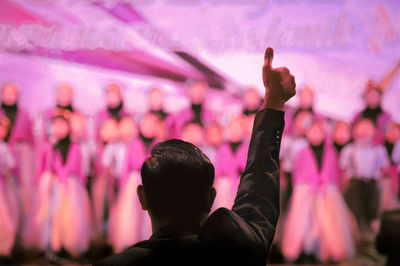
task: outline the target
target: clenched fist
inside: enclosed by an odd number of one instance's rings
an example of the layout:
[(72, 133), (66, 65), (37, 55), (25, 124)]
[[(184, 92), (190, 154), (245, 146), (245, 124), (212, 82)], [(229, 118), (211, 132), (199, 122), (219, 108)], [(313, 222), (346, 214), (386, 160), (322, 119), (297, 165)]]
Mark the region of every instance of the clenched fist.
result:
[(273, 48), (266, 48), (264, 65), (262, 70), (263, 82), (266, 89), (264, 107), (279, 110), (283, 110), (284, 104), (288, 100), (295, 95), (296, 91), (295, 90), (296, 85), (294, 76), (290, 74), (289, 70), (285, 67), (277, 68), (272, 68), (273, 52)]

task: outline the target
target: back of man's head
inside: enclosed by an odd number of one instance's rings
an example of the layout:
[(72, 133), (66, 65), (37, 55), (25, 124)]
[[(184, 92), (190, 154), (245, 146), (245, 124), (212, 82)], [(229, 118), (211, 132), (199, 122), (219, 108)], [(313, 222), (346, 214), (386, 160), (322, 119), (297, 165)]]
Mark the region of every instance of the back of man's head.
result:
[(167, 140), (167, 141), (157, 144), (152, 151), (151, 156), (143, 164), (141, 170), (142, 181), (147, 201), (148, 207), (154, 217), (165, 219), (185, 219), (197, 217), (201, 214), (208, 212), (208, 196), (214, 180), (214, 167), (206, 155), (198, 148), (190, 143), (179, 140)]

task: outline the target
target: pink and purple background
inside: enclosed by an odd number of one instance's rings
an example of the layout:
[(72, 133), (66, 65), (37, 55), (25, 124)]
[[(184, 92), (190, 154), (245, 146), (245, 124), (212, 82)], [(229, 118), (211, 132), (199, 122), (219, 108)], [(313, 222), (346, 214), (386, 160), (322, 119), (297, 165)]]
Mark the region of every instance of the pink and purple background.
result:
[[(104, 106), (103, 89), (107, 82), (117, 80), (123, 84), (127, 107), (138, 114), (146, 109), (146, 92), (153, 86), (159, 86), (165, 90), (166, 108), (171, 111), (176, 111), (188, 104), (185, 88), (189, 79), (206, 79), (211, 87), (209, 100), (215, 112), (229, 115), (241, 109), (240, 98), (248, 86), (255, 86), (262, 95), (261, 69), (264, 50), (268, 45), (275, 49), (274, 66), (288, 66), (295, 76), (299, 89), (308, 83), (317, 91), (316, 110), (337, 119), (350, 120), (356, 112), (363, 108), (362, 94), (368, 79), (381, 80), (400, 58), (400, 1), (355, 0), (163, 0), (0, 0), (0, 81), (13, 80), (21, 85), (21, 103), (30, 110), (33, 117), (54, 104), (55, 86), (63, 82), (69, 82), (75, 89), (74, 105), (90, 116)], [(383, 98), (383, 108), (392, 114), (394, 119), (400, 123), (400, 77), (394, 77)], [(289, 104), (296, 105), (296, 96)]]

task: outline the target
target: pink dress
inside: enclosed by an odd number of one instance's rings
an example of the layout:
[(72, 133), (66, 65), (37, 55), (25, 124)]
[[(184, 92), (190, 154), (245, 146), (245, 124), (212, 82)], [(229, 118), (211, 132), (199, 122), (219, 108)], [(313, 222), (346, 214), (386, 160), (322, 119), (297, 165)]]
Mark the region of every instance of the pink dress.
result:
[(137, 187), (141, 184), (140, 169), (148, 154), (143, 143), (140, 139), (136, 138), (131, 141), (128, 145), (122, 170), (122, 174), (119, 180), (120, 191), (116, 200), (111, 207), (109, 223), (108, 238), (109, 243), (113, 246), (114, 252), (118, 253), (137, 242), (148, 238), (151, 234), (151, 226), (149, 226), (148, 215), (146, 212), (141, 209), (137, 194)]
[(303, 252), (314, 255), (322, 261), (326, 261), (330, 260), (339, 261), (354, 256), (355, 250), (352, 228), (353, 221), (350, 213), (339, 190), (339, 174), (338, 157), (336, 152), (332, 145), (325, 143), (323, 154), (321, 169), (319, 169), (316, 159), (311, 147), (306, 147), (298, 153), (295, 164), (293, 176), (293, 192), (289, 208), (283, 230), (282, 241), (282, 251), (285, 257), (289, 260), (294, 260)]
[(12, 176), (6, 177), (7, 172), (15, 166), (15, 160), (8, 144), (0, 140), (0, 256), (10, 256), (15, 242), (19, 223), (19, 207), (17, 194), (18, 190), (15, 180), (13, 180)]
[[(94, 119), (94, 137), (96, 145), (97, 156), (93, 166), (94, 177), (92, 183), (93, 192), (92, 201), (92, 207), (94, 211), (94, 229), (96, 237), (100, 237), (106, 229), (106, 225), (104, 224), (103, 217), (105, 209), (105, 204), (113, 198), (113, 179), (107, 176), (106, 170), (102, 162), (103, 155), (104, 151), (104, 144), (100, 137), (100, 129), (102, 124), (106, 121), (112, 117), (110, 113), (107, 108), (105, 108), (97, 113)], [(123, 108), (119, 112), (120, 117), (129, 116), (131, 115)]]
[(86, 181), (81, 163), (81, 152), (79, 144), (71, 142), (65, 163), (64, 163), (60, 152), (54, 149), (50, 143), (46, 143), (40, 153), (37, 166), (37, 176), (38, 196), (33, 209), (33, 213), (29, 222), (30, 228), (27, 229), (26, 234), (27, 234), (25, 244), (29, 246), (34, 245), (42, 249), (50, 249), (54, 251), (59, 251), (63, 246), (70, 254), (77, 255), (84, 252), (88, 249), (91, 235), (91, 213), (88, 194), (85, 187)]
[[(32, 195), (33, 193), (32, 188), (34, 175), (33, 177), (35, 164), (34, 159), (34, 139), (33, 137), (31, 120), (28, 113), (25, 109), (18, 107), (18, 109), (10, 136), (8, 142), (16, 160), (15, 166), (13, 169), (13, 173), (17, 178), (21, 192), (22, 207), (25, 212), (29, 209)], [(0, 109), (0, 115), (4, 115), (3, 109)]]
[(237, 148), (237, 149), (234, 153), (232, 150), (229, 143), (225, 143), (220, 146), (217, 153), (216, 157), (215, 168), (215, 186), (217, 193), (217, 195), (212, 209), (217, 209), (221, 207), (231, 208), (233, 203), (239, 182), (240, 177), (240, 173), (244, 171), (245, 166), (247, 159), (247, 155), (249, 144), (247, 141), (243, 141)]

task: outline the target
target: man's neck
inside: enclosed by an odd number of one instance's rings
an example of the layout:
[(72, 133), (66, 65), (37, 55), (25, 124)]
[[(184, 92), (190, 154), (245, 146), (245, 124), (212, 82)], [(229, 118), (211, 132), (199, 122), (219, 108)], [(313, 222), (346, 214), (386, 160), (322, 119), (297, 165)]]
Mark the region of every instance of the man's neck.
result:
[(180, 237), (189, 235), (198, 234), (201, 226), (201, 219), (182, 219), (171, 221), (173, 220), (158, 220), (151, 217), (152, 225), (152, 231), (153, 233), (152, 238), (176, 237)]

